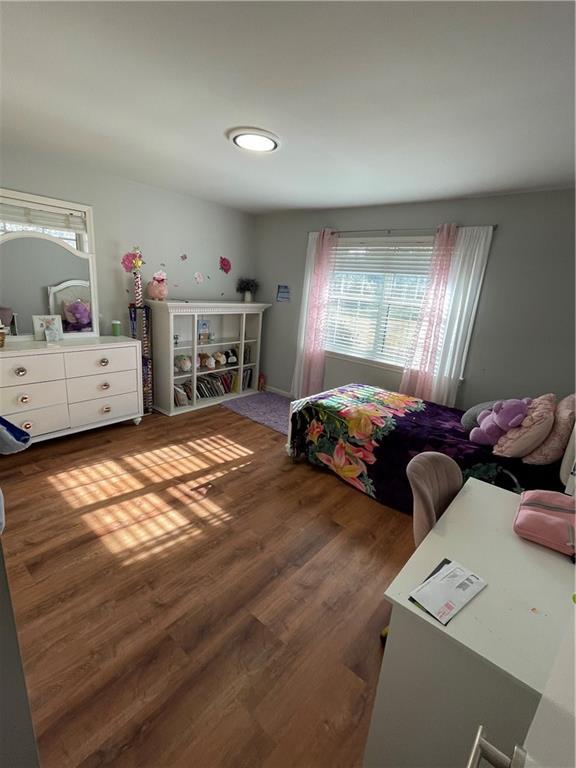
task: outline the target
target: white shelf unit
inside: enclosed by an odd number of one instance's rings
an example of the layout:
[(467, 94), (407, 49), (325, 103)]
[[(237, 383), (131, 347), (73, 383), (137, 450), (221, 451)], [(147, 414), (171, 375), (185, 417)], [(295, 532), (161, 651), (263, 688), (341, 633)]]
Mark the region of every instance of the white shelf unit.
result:
[[(226, 400), (257, 392), (263, 312), (271, 305), (260, 303), (193, 301), (158, 301), (148, 300), (151, 311), (153, 366), (154, 376), (154, 409), (162, 413), (171, 416), (214, 405)], [(235, 386), (233, 391), (211, 397), (201, 397), (196, 384), (207, 376), (207, 381), (228, 372), (234, 376)], [(196, 368), (197, 355), (203, 352), (210, 354), (231, 349), (236, 351), (237, 363), (218, 366), (214, 369)], [(174, 396), (174, 384), (181, 386), (189, 381), (187, 388), (192, 396), (187, 405), (176, 406)], [(174, 369), (174, 358), (178, 355), (190, 356), (193, 368), (187, 373), (177, 373)], [(210, 340), (202, 342), (198, 340), (199, 321), (205, 321), (209, 324)], [(249, 386), (242, 388), (246, 376), (250, 376)]]

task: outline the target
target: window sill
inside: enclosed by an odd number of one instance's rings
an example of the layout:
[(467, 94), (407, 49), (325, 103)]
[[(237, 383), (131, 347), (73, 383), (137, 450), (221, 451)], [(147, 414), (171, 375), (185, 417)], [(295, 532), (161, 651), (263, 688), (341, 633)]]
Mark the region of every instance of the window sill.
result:
[(359, 357), (330, 351), (326, 351), (325, 355), (328, 358), (350, 362), (365, 366), (373, 367), (378, 369), (401, 374), (403, 371), (403, 367)]

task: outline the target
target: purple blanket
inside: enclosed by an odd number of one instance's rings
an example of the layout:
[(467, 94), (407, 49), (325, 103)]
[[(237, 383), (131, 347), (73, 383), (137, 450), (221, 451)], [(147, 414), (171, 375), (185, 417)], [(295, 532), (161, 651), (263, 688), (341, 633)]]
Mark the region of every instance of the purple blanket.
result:
[(452, 457), (461, 467), (465, 479), (473, 477), (519, 493), (527, 489), (563, 490), (559, 475), (560, 462), (544, 466), (525, 465), (520, 459), (508, 459), (495, 456), (490, 448), (472, 443), (460, 421), (463, 411), (365, 385), (351, 384), (299, 401), (294, 405), (291, 421), (290, 449), (292, 457), (305, 456), (310, 463), (330, 469), (342, 479), (386, 505), (404, 512), (412, 512), (412, 497), (405, 470), (411, 458), (422, 451), (437, 451)]

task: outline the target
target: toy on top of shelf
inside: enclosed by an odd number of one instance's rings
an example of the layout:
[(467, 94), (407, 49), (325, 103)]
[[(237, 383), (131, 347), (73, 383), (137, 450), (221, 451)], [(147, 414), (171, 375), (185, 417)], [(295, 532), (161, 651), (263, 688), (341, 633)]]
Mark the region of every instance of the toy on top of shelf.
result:
[(229, 365), (235, 364), (238, 362), (237, 351), (236, 349), (230, 349), (223, 352), (223, 353), (226, 358), (226, 363)]
[(214, 354), (215, 361), (217, 366), (220, 365), (225, 365), (227, 361), (225, 356), (222, 352), (218, 351)]
[(200, 356), (200, 367), (203, 368), (213, 369), (217, 366), (213, 356), (206, 353), (200, 353), (199, 358)]
[(147, 285), (147, 294), (150, 299), (163, 301), (167, 299), (168, 295), (167, 275), (165, 271), (160, 270), (153, 274), (152, 278)]
[(192, 368), (192, 360), (190, 356), (186, 355), (177, 355), (174, 359), (174, 373), (188, 373)]

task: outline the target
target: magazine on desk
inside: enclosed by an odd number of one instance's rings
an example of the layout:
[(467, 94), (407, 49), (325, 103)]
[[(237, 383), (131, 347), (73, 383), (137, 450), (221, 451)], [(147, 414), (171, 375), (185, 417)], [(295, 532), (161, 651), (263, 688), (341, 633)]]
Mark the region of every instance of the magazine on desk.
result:
[(441, 624), (445, 625), (486, 586), (486, 582), (480, 577), (457, 562), (444, 559), (423, 583), (413, 590), (409, 595), (409, 599), (439, 621)]

